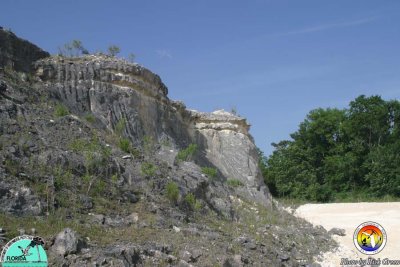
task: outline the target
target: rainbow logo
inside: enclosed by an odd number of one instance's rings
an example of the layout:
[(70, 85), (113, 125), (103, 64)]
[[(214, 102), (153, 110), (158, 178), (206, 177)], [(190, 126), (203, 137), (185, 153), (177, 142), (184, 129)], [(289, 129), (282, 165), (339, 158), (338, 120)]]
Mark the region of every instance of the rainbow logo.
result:
[(382, 251), (386, 244), (387, 238), (386, 232), (382, 226), (378, 223), (369, 221), (361, 224), (356, 229), (354, 233), (353, 240), (355, 247), (361, 252), (367, 255), (373, 255), (378, 253)]

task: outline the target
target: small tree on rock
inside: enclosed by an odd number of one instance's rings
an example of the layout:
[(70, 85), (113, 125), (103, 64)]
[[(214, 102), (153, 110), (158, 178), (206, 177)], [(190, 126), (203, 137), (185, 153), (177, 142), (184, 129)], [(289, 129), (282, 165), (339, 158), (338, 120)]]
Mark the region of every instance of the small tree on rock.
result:
[(110, 45), (108, 48), (108, 54), (113, 57), (114, 57), (118, 54), (120, 53), (120, 48), (118, 46), (114, 45)]

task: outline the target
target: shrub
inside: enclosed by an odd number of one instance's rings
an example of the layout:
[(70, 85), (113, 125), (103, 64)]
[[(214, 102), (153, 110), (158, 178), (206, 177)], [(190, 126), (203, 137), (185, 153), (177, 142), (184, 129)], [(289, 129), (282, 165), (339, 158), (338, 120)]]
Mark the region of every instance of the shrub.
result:
[(228, 179), (227, 182), (228, 185), (235, 188), (238, 187), (243, 186), (243, 184), (240, 180), (236, 179)]
[(216, 168), (208, 167), (202, 167), (201, 169), (203, 173), (204, 174), (208, 176), (208, 177), (212, 179), (216, 177), (217, 177), (217, 173), (218, 173)]
[(110, 45), (108, 48), (108, 53), (109, 55), (114, 57), (118, 54), (120, 53), (120, 48), (118, 46), (114, 45)]
[(188, 147), (178, 152), (177, 156), (177, 160), (180, 161), (189, 161), (191, 160), (193, 155), (196, 153), (197, 149), (197, 145), (195, 144), (190, 144)]
[(71, 172), (69, 171), (64, 171), (59, 165), (54, 171), (54, 186), (57, 191), (59, 191), (59, 190), (71, 187), (72, 183), (73, 176)]
[(57, 104), (55, 108), (54, 115), (57, 117), (61, 117), (65, 116), (69, 114), (69, 110), (65, 106), (61, 104)]
[(95, 181), (93, 187), (93, 191), (92, 189), (93, 194), (99, 196), (103, 195), (106, 189), (107, 184), (102, 180), (98, 179), (100, 180)]
[(111, 177), (111, 179), (112, 183), (117, 184), (117, 183), (119, 179), (118, 175), (117, 174), (113, 174)]
[(197, 200), (193, 193), (188, 193), (185, 197), (184, 199), (185, 201), (188, 205), (191, 210), (195, 210), (196, 211), (200, 209), (201, 207), (201, 203), (198, 201)]
[(152, 155), (155, 151), (155, 144), (154, 139), (150, 136), (147, 135), (143, 137), (143, 147), (144, 153), (148, 156)]
[(120, 119), (116, 125), (115, 127), (115, 131), (117, 135), (121, 136), (123, 132), (125, 129), (126, 124), (126, 120), (124, 119)]
[(154, 164), (148, 162), (144, 162), (141, 166), (141, 171), (142, 175), (149, 176), (154, 176), (157, 169), (157, 167), (153, 165)]
[(120, 140), (119, 138), (118, 146), (121, 150), (127, 153), (130, 153), (131, 149), (131, 145), (129, 139), (125, 138), (121, 138)]
[(4, 164), (7, 171), (14, 176), (16, 176), (20, 170), (21, 169), (21, 165), (20, 165), (19, 161), (8, 159), (6, 159)]
[(135, 54), (131, 53), (128, 55), (128, 61), (132, 63), (134, 63), (136, 57)]
[(178, 201), (179, 197), (179, 190), (178, 185), (174, 182), (169, 182), (166, 186), (166, 195), (169, 200), (173, 203), (176, 203)]
[(96, 118), (93, 114), (89, 113), (91, 114), (87, 114), (85, 117), (86, 121), (91, 122), (89, 123), (94, 123), (96, 120)]

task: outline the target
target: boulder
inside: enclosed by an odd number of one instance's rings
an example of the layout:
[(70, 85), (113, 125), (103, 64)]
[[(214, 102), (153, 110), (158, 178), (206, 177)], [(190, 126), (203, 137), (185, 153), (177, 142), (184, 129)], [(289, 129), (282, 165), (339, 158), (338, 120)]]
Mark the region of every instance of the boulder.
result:
[(345, 230), (346, 229), (337, 228), (333, 228), (327, 232), (329, 233), (327, 234), (333, 235), (344, 236), (346, 235)]
[(63, 256), (64, 257), (68, 255), (78, 253), (84, 245), (84, 243), (78, 234), (73, 230), (69, 228), (66, 228), (62, 231), (55, 237), (54, 244), (51, 246), (50, 251), (55, 254), (59, 256)]

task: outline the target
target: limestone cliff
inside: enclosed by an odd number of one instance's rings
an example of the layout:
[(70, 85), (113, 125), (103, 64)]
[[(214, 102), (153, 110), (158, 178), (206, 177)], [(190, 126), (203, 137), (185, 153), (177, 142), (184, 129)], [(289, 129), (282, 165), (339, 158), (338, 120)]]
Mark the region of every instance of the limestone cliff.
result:
[[(326, 232), (292, 216), (273, 205), (258, 168), (258, 154), (245, 119), (224, 111), (205, 113), (187, 109), (183, 103), (169, 99), (167, 88), (158, 76), (141, 66), (103, 55), (90, 55), (77, 58), (51, 57), (40, 48), (0, 28), (0, 228), (6, 229), (0, 233), (0, 251), (4, 240), (14, 238), (20, 228), (36, 228), (35, 233), (48, 240), (49, 266), (81, 267), (86, 266), (301, 266), (310, 266), (319, 252), (330, 247), (332, 243)], [(189, 157), (180, 157), (188, 151), (192, 151)]]
[(104, 126), (112, 130), (120, 120), (124, 119), (127, 125), (125, 134), (136, 144), (140, 144), (145, 136), (149, 136), (160, 142), (167, 140), (177, 148), (182, 149), (191, 143), (199, 144), (200, 152), (196, 160), (203, 165), (215, 166), (226, 179), (238, 179), (245, 185), (237, 190), (239, 194), (251, 200), (255, 200), (265, 205), (270, 203), (267, 189), (263, 182), (258, 166), (258, 154), (252, 138), (248, 131), (250, 127), (244, 119), (227, 112), (221, 111), (210, 113), (204, 113), (186, 109), (182, 103), (172, 101), (167, 97), (168, 89), (157, 75), (137, 64), (132, 64), (118, 58), (98, 55), (90, 55), (85, 57), (75, 58), (51, 57), (36, 62), (35, 67), (36, 73), (45, 83), (48, 90), (77, 114), (92, 113), (101, 121)]
[(18, 71), (29, 72), (31, 71), (33, 66), (31, 63), (39, 59), (50, 56), (50, 54), (44, 51), (40, 48), (33, 44), (25, 40), (20, 39), (13, 33), (9, 31), (3, 30), (0, 26), (0, 67), (14, 69)]

